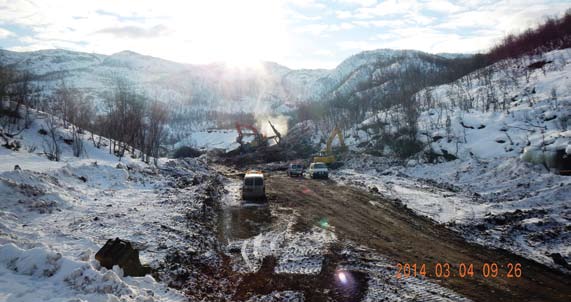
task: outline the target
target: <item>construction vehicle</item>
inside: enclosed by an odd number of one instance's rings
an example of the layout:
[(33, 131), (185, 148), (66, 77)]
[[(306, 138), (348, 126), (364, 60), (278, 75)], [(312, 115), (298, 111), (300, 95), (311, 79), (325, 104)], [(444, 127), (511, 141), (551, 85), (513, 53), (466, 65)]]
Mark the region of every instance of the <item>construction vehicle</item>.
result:
[[(261, 133), (255, 126), (248, 124), (243, 124), (236, 121), (236, 129), (238, 133), (236, 140), (240, 145), (240, 148), (245, 151), (268, 145), (268, 141), (272, 139), (274, 140), (276, 144), (281, 143), (282, 135), (269, 120), (268, 122), (275, 135), (268, 137)], [(254, 136), (254, 140), (249, 143), (244, 143), (243, 139), (246, 136)], [(249, 132), (245, 132), (244, 130), (250, 130)]]
[[(236, 129), (238, 133), (238, 136), (236, 140), (240, 145), (240, 149), (245, 149), (254, 148), (267, 145), (267, 138), (257, 130), (257, 128), (251, 125), (242, 124), (236, 121)], [(243, 141), (244, 136), (254, 136), (254, 140), (251, 143), (247, 144)], [(250, 133), (243, 132), (243, 129), (247, 129), (251, 131)]]
[(317, 154), (313, 156), (312, 162), (315, 163), (319, 162), (324, 163), (330, 166), (334, 165), (336, 162), (336, 157), (333, 153), (332, 146), (333, 141), (336, 136), (338, 136), (339, 142), (342, 150), (345, 151), (346, 147), (341, 131), (338, 127), (335, 127), (328, 138), (325, 149), (321, 151)]

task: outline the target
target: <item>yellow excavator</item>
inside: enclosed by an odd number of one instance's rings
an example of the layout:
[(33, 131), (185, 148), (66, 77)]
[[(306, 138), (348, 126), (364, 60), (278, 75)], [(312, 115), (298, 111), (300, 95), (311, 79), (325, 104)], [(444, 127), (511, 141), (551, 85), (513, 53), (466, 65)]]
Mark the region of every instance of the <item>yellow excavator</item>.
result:
[(347, 149), (345, 144), (343, 136), (340, 129), (337, 127), (335, 127), (328, 138), (325, 149), (321, 151), (317, 154), (313, 156), (313, 162), (322, 162), (328, 165), (332, 165), (336, 162), (336, 158), (332, 151), (332, 143), (335, 137), (338, 136), (339, 142), (342, 149), (343, 150)]

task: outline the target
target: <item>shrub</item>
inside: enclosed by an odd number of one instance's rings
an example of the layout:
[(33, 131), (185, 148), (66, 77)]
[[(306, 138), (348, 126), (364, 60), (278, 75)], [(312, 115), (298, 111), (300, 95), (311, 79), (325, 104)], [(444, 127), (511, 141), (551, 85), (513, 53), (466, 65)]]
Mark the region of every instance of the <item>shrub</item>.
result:
[(398, 157), (402, 159), (405, 159), (421, 151), (424, 146), (418, 141), (413, 139), (405, 138), (401, 138), (393, 141), (390, 145), (391, 148)]
[(173, 158), (184, 158), (188, 157), (193, 158), (200, 156), (203, 152), (201, 152), (201, 151), (188, 146), (183, 146), (176, 149), (173, 154)]

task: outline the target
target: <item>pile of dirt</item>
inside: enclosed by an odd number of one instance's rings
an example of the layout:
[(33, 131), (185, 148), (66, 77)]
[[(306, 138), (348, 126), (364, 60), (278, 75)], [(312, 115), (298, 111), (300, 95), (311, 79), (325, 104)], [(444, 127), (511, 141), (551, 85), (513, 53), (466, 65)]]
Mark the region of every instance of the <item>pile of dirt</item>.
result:
[(295, 145), (291, 145), (283, 143), (270, 146), (259, 147), (251, 150), (244, 150), (239, 148), (228, 152), (218, 157), (215, 161), (222, 164), (227, 165), (241, 167), (247, 165), (289, 161), (291, 160), (310, 157), (317, 150), (312, 146), (303, 144)]

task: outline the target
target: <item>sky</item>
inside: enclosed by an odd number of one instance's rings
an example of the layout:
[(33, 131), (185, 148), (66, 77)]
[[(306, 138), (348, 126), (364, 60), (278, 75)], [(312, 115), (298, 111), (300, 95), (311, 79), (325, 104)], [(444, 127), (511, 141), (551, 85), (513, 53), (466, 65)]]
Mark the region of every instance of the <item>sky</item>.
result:
[(413, 49), (434, 53), (473, 53), (487, 49), (507, 34), (520, 32), (539, 23), (547, 17), (560, 16), (571, 7), (571, 0), (561, 1), (499, 1), (477, 0), (455, 1), (439, 0), (435, 1), (319, 0), (191, 0), (183, 1), (161, 0), (107, 0), (89, 1), (67, 0), (0, 0), (0, 48), (16, 51), (27, 51), (58, 48), (86, 52), (109, 54), (129, 50), (182, 63), (203, 64), (215, 62), (226, 62), (230, 64), (245, 65), (260, 61), (273, 61), (292, 68), (332, 68), (348, 57), (361, 51), (383, 48)]

